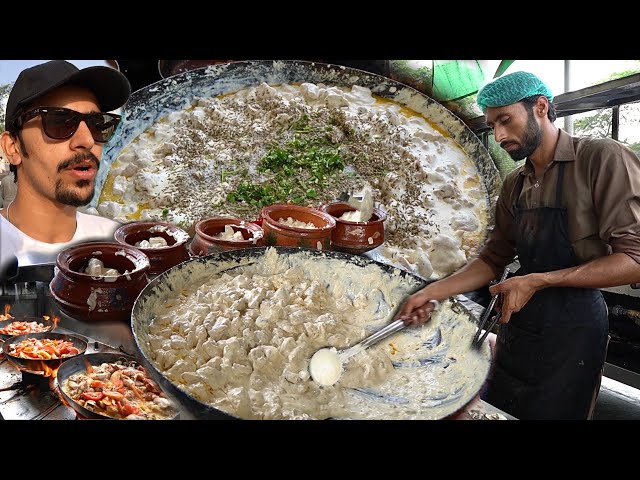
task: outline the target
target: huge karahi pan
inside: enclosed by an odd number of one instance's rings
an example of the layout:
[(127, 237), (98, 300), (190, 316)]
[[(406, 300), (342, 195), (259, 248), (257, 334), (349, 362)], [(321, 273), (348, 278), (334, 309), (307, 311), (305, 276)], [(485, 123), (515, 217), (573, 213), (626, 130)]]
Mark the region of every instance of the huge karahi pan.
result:
[(500, 183), (498, 171), (487, 150), (465, 123), (435, 100), (408, 86), (388, 78), (349, 67), (305, 61), (264, 61), (242, 61), (218, 64), (178, 74), (164, 79), (134, 92), (122, 111), (124, 118), (116, 134), (105, 147), (100, 168), (96, 180), (96, 190), (90, 205), (96, 207), (110, 167), (125, 147), (144, 131), (170, 112), (179, 111), (191, 105), (196, 97), (213, 97), (230, 93), (265, 82), (271, 84), (310, 82), (349, 87), (357, 85), (369, 88), (373, 94), (393, 100), (403, 106), (409, 106), (450, 135), (472, 159), (486, 188), (489, 217), (489, 225), (493, 224), (493, 213)]
[[(153, 310), (164, 304), (165, 300), (174, 297), (193, 276), (195, 271), (198, 277), (204, 273), (205, 278), (216, 276), (223, 271), (231, 272), (234, 267), (250, 264), (260, 260), (269, 248), (275, 248), (278, 255), (289, 256), (308, 253), (313, 261), (345, 262), (360, 267), (376, 266), (385, 274), (398, 274), (407, 279), (415, 286), (409, 293), (425, 286), (427, 282), (415, 275), (362, 256), (339, 252), (289, 247), (260, 247), (218, 253), (203, 257), (197, 257), (176, 266), (153, 279), (141, 293), (134, 305), (131, 320), (133, 334), (137, 347), (141, 353), (140, 358), (150, 374), (161, 387), (181, 404), (185, 410), (198, 419), (232, 419), (237, 418), (197, 399), (161, 373), (160, 368), (154, 363), (149, 338), (149, 326), (154, 317)], [(443, 387), (444, 394), (433, 398), (433, 408), (443, 412), (441, 418), (451, 417), (465, 407), (478, 393), (488, 374), (491, 361), (491, 356), (488, 344), (484, 343), (479, 354), (481, 359), (476, 368), (469, 372), (469, 378), (465, 380), (469, 388)], [(381, 393), (374, 388), (363, 391), (357, 389), (353, 393), (364, 398), (364, 402), (398, 403), (403, 404), (402, 399), (392, 394)], [(462, 314), (463, 321), (469, 321), (476, 325), (478, 320), (459, 302), (454, 299), (452, 309), (456, 314)], [(442, 337), (446, 338), (456, 328), (455, 324), (450, 331), (443, 329)], [(432, 358), (419, 359), (421, 364), (432, 363)], [(390, 320), (397, 310), (396, 306), (389, 316)], [(413, 329), (418, 333), (418, 329), (427, 329), (428, 325)], [(472, 333), (468, 340), (470, 350)], [(401, 412), (398, 418), (403, 418)], [(449, 356), (445, 350), (444, 355)]]

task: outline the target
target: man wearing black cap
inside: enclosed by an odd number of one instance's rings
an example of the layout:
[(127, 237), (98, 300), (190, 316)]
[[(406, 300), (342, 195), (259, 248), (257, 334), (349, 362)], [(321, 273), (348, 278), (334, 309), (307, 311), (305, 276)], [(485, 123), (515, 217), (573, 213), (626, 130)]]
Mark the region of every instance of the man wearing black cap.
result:
[(17, 182), (17, 196), (0, 211), (0, 270), (16, 256), (20, 265), (54, 262), (59, 251), (69, 245), (86, 240), (110, 238), (119, 224), (113, 220), (76, 211), (78, 206), (87, 205), (93, 197), (96, 177), (104, 144), (113, 136), (120, 121), (120, 116), (108, 112), (120, 108), (128, 99), (132, 88), (125, 76), (115, 69), (99, 66), (79, 69), (68, 61), (54, 60), (26, 69), (20, 73), (11, 90), (6, 107), (5, 130), (0, 139), (1, 144)]
[(493, 295), (501, 295), (499, 331), (496, 344), (494, 367), (484, 399), (520, 419), (587, 419), (592, 412), (605, 360), (608, 331), (607, 307), (599, 289), (640, 282), (640, 159), (626, 146), (612, 139), (572, 137), (554, 125), (556, 115), (551, 90), (538, 78), (529, 72), (514, 72), (486, 84), (478, 93), (477, 102), (485, 113), (487, 125), (493, 129), (495, 138), (514, 160), (526, 159), (524, 165), (511, 172), (504, 180), (496, 208), (495, 225), (478, 257), (447, 278), (430, 284), (407, 300), (397, 315), (409, 324), (420, 324), (427, 320), (433, 307), (429, 300), (442, 300), (456, 294), (475, 290), (500, 277), (503, 269), (517, 257), (520, 267), (515, 275), (489, 288)]

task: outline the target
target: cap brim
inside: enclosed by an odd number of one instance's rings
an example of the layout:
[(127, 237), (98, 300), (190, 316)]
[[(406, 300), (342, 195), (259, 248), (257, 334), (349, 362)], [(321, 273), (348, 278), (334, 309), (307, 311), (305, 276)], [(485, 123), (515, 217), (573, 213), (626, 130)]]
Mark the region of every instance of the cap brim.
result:
[(22, 100), (20, 103), (21, 106), (45, 95), (53, 90), (62, 86), (73, 85), (87, 88), (95, 94), (102, 111), (111, 111), (121, 107), (127, 100), (131, 92), (131, 86), (127, 78), (119, 71), (109, 67), (99, 66), (95, 66), (80, 70), (51, 86), (46, 90), (38, 93), (38, 95)]

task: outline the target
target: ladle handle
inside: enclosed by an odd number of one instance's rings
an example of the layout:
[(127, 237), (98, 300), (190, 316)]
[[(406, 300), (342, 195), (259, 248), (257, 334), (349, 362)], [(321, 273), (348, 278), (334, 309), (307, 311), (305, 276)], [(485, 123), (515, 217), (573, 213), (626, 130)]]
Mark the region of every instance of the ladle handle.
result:
[(367, 348), (383, 339), (400, 330), (406, 326), (402, 320), (396, 320), (369, 337), (362, 341), (360, 344), (363, 348)]
[[(342, 362), (343, 362), (354, 355), (364, 350), (370, 346), (397, 332), (405, 327), (403, 320), (398, 319), (381, 329), (377, 332), (366, 338), (359, 343), (343, 351), (339, 355)], [(435, 309), (439, 306), (440, 302), (436, 300), (430, 300), (429, 302), (433, 303)]]
[(406, 324), (401, 320), (396, 320), (380, 330), (365, 339), (359, 343), (342, 352), (340, 356), (343, 362), (347, 359), (374, 344), (404, 328)]

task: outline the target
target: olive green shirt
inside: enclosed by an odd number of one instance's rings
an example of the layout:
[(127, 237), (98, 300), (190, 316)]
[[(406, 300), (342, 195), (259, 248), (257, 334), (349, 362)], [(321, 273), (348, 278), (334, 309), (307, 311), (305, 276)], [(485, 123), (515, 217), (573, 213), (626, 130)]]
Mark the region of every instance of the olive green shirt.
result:
[(559, 162), (565, 162), (563, 193), (561, 206), (567, 208), (568, 226), (570, 240), (578, 260), (582, 263), (616, 252), (625, 253), (640, 264), (640, 160), (634, 152), (616, 140), (581, 137), (573, 137), (561, 129), (553, 160), (545, 169), (541, 180), (536, 180), (533, 166), (527, 158), (524, 165), (509, 173), (504, 180), (496, 206), (495, 227), (489, 234), (487, 242), (479, 253), (479, 257), (490, 265), (498, 278), (505, 266), (512, 262), (516, 254), (514, 239), (514, 206), (519, 177), (523, 177), (523, 185), (517, 205), (522, 208), (554, 207)]

